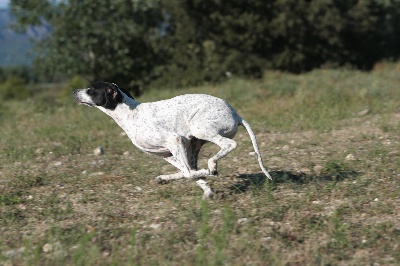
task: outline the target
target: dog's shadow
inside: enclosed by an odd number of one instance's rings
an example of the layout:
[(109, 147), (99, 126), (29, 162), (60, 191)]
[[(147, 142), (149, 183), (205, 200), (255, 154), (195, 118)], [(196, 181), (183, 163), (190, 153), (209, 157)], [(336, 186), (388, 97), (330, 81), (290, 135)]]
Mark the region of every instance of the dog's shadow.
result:
[(229, 187), (230, 194), (239, 194), (244, 193), (248, 190), (254, 188), (262, 188), (265, 182), (269, 182), (273, 186), (277, 186), (281, 184), (288, 183), (292, 183), (302, 185), (314, 182), (340, 182), (346, 179), (358, 177), (361, 173), (360, 172), (350, 171), (344, 171), (331, 174), (314, 175), (310, 174), (292, 172), (290, 171), (278, 170), (276, 171), (271, 171), (269, 172), (272, 178), (272, 181), (267, 179), (267, 178), (263, 173), (251, 174), (242, 174), (237, 177), (239, 179), (236, 183)]

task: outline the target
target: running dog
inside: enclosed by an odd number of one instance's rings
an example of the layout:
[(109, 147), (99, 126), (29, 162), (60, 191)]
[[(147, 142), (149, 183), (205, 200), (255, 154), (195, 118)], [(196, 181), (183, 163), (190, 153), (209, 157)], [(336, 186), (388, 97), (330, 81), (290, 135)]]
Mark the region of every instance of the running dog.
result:
[[(271, 180), (271, 177), (263, 165), (262, 159), (259, 151), (255, 135), (250, 126), (225, 100), (208, 95), (200, 94), (190, 94), (178, 96), (171, 99), (146, 103), (138, 103), (126, 90), (119, 88), (115, 83), (101, 82), (96, 82), (88, 89), (74, 90), (73, 94), (77, 103), (92, 107), (96, 107), (111, 117), (125, 132), (135, 146), (146, 153), (159, 156), (180, 170), (178, 173), (158, 176), (156, 180), (161, 183), (183, 178), (197, 179), (196, 183), (204, 190), (204, 198), (212, 197), (213, 193), (207, 182), (202, 179), (208, 176), (214, 176), (218, 174), (217, 167), (217, 162), (238, 146), (233, 139), (240, 125), (245, 127), (250, 137), (261, 168), (264, 174)], [(197, 169), (198, 156), (201, 148), (206, 142), (211, 142), (221, 147), (220, 151), (208, 160), (208, 169)]]

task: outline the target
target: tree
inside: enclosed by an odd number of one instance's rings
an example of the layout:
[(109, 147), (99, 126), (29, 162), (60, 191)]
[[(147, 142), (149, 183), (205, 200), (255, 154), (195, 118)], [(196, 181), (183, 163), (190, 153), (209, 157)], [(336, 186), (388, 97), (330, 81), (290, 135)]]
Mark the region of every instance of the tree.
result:
[(159, 86), (184, 86), (221, 81), (229, 75), (252, 77), (261, 77), (264, 69), (276, 69), (299, 73), (323, 66), (338, 66), (349, 65), (362, 69), (370, 69), (376, 61), (387, 59), (398, 60), (400, 53), (400, 1), (396, 0), (247, 0), (91, 0), (12, 0), (12, 9), (22, 30), (29, 25), (50, 24), (53, 30), (52, 34), (39, 44), (39, 55), (36, 66), (51, 72), (85, 75), (97, 80), (109, 80), (125, 85), (137, 82)]
[(207, 0), (209, 1), (185, 0), (171, 1), (161, 0), (165, 21), (165, 36), (160, 40), (159, 47), (164, 53), (166, 63), (157, 68), (160, 82), (180, 86), (185, 86), (191, 84), (200, 84), (205, 81), (214, 82), (222, 80), (231, 74), (241, 76), (260, 77), (265, 63), (264, 58), (255, 53), (251, 44), (261, 40), (257, 34), (253, 35), (255, 29), (259, 31), (265, 28), (265, 24), (260, 24), (259, 17), (264, 14), (257, 15), (251, 12), (258, 8), (251, 2), (234, 0), (230, 1)]
[(363, 69), (370, 69), (375, 62), (388, 58), (398, 58), (400, 53), (399, 34), (400, 2), (396, 0), (351, 0), (347, 1), (327, 0), (251, 0), (247, 1), (237, 0), (180, 0), (174, 1), (162, 0), (163, 6), (170, 15), (167, 21), (167, 31), (166, 42), (176, 48), (169, 51), (172, 63), (164, 67), (166, 72), (176, 72), (176, 75), (167, 74), (170, 78), (183, 72), (187, 78), (202, 80), (220, 80), (227, 71), (237, 75), (257, 77), (261, 75), (263, 69), (270, 68), (299, 73), (326, 65), (337, 66), (350, 65)]
[(106, 80), (119, 83), (124, 87), (139, 82), (149, 82), (152, 78), (153, 68), (160, 63), (152, 44), (153, 40), (160, 36), (161, 14), (156, 1), (106, 0), (101, 1), (83, 0), (54, 1), (50, 0), (11, 0), (12, 12), (17, 16), (17, 29), (24, 30), (30, 25), (40, 25), (47, 24), (51, 26), (52, 32), (49, 36), (38, 43), (37, 56), (35, 65), (45, 72), (54, 74), (61, 73), (70, 75), (77, 74), (87, 76), (92, 80)]

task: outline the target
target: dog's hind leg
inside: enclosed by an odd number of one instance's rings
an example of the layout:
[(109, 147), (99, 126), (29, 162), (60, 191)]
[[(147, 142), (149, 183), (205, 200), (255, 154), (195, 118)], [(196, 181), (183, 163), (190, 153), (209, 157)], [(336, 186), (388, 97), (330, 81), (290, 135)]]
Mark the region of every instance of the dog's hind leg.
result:
[(210, 187), (205, 180), (201, 179), (200, 179), (196, 181), (196, 184), (201, 187), (204, 193), (203, 195), (203, 199), (207, 199), (213, 197), (214, 193), (211, 189)]
[(225, 156), (237, 147), (237, 143), (233, 140), (222, 136), (221, 135), (217, 135), (213, 137), (210, 137), (204, 138), (208, 141), (212, 142), (217, 145), (220, 146), (221, 150), (215, 155), (208, 160), (208, 167), (211, 175), (216, 175), (218, 174), (217, 167), (217, 161)]

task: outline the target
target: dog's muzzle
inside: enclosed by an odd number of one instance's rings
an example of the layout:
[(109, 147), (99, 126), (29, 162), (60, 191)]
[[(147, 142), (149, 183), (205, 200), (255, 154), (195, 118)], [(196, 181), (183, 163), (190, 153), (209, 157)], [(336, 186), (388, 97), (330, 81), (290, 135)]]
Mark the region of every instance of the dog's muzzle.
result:
[(83, 98), (81, 94), (83, 93), (83, 90), (74, 90), (73, 93), (75, 101), (79, 104), (86, 105), (91, 107), (95, 106), (94, 104), (87, 101), (85, 101), (81, 98)]

